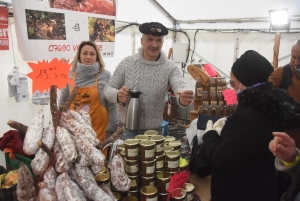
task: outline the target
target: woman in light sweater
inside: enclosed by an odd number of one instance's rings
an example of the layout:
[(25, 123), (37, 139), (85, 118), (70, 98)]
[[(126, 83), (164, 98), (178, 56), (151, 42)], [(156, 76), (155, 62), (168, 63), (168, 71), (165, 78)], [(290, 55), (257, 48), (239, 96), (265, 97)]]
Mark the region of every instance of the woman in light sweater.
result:
[[(83, 109), (90, 114), (92, 126), (96, 133), (99, 140), (102, 141), (116, 131), (118, 125), (117, 116), (117, 104), (110, 103), (104, 99), (103, 90), (105, 85), (108, 81), (111, 75), (110, 71), (104, 70), (105, 65), (99, 50), (97, 46), (94, 42), (90, 41), (83, 41), (79, 46), (76, 54), (72, 63), (72, 67), (69, 76), (74, 80), (74, 84), (80, 87), (76, 95), (71, 104), (69, 109), (76, 111)], [(72, 92), (74, 86), (68, 85), (67, 88), (63, 88), (61, 91), (60, 98), (61, 99), (60, 104), (64, 103)]]
[(279, 132), (274, 132), (273, 135), (274, 135), (274, 139), (270, 142), (269, 147), (270, 151), (276, 156), (275, 163), (275, 165), (278, 171), (282, 171), (285, 172), (291, 176), (293, 181), (291, 185), (285, 194), (282, 196), (281, 201), (300, 201), (300, 160), (299, 162), (300, 151), (297, 149), (294, 141), (290, 136), (285, 133)]

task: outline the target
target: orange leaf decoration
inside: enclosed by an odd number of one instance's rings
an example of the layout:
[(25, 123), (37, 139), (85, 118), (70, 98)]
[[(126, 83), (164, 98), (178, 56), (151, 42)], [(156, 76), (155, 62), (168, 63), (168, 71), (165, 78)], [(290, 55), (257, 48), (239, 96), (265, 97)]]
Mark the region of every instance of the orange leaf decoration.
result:
[(69, 78), (69, 73), (71, 64), (69, 64), (69, 60), (68, 60), (64, 62), (63, 59), (59, 60), (56, 58), (54, 59), (48, 63), (44, 60), (42, 62), (38, 61), (38, 63), (34, 63), (28, 62), (28, 64), (33, 71), (32, 72), (27, 74), (28, 77), (32, 79), (32, 93), (34, 93), (37, 89), (41, 92), (45, 91), (44, 90), (48, 91), (48, 90), (51, 86), (52, 85), (56, 85), (58, 89), (60, 89), (68, 84), (74, 85), (74, 81)]

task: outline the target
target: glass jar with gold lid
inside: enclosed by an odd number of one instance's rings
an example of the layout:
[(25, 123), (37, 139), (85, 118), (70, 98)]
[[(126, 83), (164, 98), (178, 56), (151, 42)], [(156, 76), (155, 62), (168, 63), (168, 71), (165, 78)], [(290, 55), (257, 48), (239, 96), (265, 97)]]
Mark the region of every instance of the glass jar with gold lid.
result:
[(95, 177), (95, 181), (96, 181), (98, 185), (107, 184), (110, 182), (110, 175), (106, 173), (99, 173), (101, 174), (97, 174)]
[(155, 136), (153, 135), (158, 135), (158, 131), (154, 130), (148, 130), (144, 132), (144, 135), (146, 135), (150, 137)]
[(177, 139), (175, 137), (171, 136), (165, 136), (165, 144), (168, 145), (170, 141), (174, 141)]
[(186, 199), (186, 194), (185, 190), (180, 188), (177, 188), (173, 190), (171, 196), (171, 201), (185, 201)]
[(180, 187), (186, 191), (186, 201), (192, 201), (194, 197), (193, 197), (195, 186), (192, 184), (190, 183), (186, 183), (184, 184)]
[(142, 140), (149, 140), (149, 136), (148, 135), (140, 134), (141, 135), (137, 135), (136, 134), (135, 139), (139, 140), (140, 143)]
[(140, 193), (141, 191), (141, 201), (157, 200), (157, 195), (158, 191), (156, 187), (152, 186), (143, 186), (145, 187), (141, 188)]
[(182, 149), (181, 148), (181, 142), (176, 140), (175, 141), (171, 141), (169, 142), (169, 146), (172, 146), (174, 149), (174, 151)]
[(122, 201), (138, 201), (138, 198), (135, 196), (129, 195), (131, 196), (128, 196), (124, 197)]
[(166, 162), (167, 170), (170, 172), (177, 172), (179, 169), (179, 163), (180, 153), (177, 151), (171, 151), (166, 153)]
[(155, 158), (155, 142), (152, 140), (144, 140), (140, 142), (140, 146), (141, 160), (144, 161), (153, 161)]
[(125, 151), (125, 156), (127, 160), (138, 160), (139, 143), (139, 140), (135, 139), (127, 139), (124, 141)]
[(164, 148), (164, 152), (166, 153), (170, 151), (173, 151), (175, 149), (173, 147), (169, 145), (165, 145)]

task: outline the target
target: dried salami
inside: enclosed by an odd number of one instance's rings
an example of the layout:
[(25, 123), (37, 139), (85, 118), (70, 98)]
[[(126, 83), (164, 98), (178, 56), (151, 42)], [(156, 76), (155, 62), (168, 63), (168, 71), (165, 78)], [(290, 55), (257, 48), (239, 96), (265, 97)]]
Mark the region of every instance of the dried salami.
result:
[(57, 178), (55, 187), (55, 191), (57, 199), (57, 201), (69, 201), (66, 198), (64, 191), (65, 186), (64, 179), (66, 173), (64, 173), (60, 174)]
[(37, 114), (34, 117), (29, 125), (28, 129), (27, 129), (24, 141), (23, 148), (24, 152), (29, 155), (32, 155), (36, 153), (38, 148), (38, 144), (37, 143), (40, 139), (41, 141), (42, 136), (44, 121), (44, 117), (43, 110), (39, 110)]
[(83, 110), (80, 110), (79, 113), (80, 113), (82, 117), (89, 126), (93, 126), (91, 124), (91, 119), (89, 113)]
[(67, 162), (67, 160), (65, 158), (60, 145), (58, 142), (59, 141), (55, 141), (54, 147), (53, 148), (56, 158), (55, 168), (58, 173), (59, 171), (59, 173), (68, 171), (71, 167), (71, 164)]
[(130, 187), (131, 181), (128, 177), (125, 172), (123, 159), (121, 157), (119, 154), (116, 154), (113, 158), (111, 162), (111, 180), (113, 185), (117, 190), (122, 191), (128, 191)]
[(76, 174), (78, 177), (82, 177), (87, 179), (96, 184), (96, 182), (94, 178), (94, 176), (89, 168), (89, 167), (82, 166), (82, 165), (78, 163), (74, 163), (74, 167), (75, 167)]
[(110, 188), (109, 184), (104, 184), (99, 187), (104, 191), (111, 197), (113, 201), (117, 201)]
[(64, 174), (64, 182), (65, 184), (64, 193), (67, 200), (76, 201), (86, 201), (85, 196), (84, 198), (83, 193), (75, 183), (68, 178), (67, 174)]
[(47, 169), (43, 175), (43, 180), (45, 184), (46, 187), (52, 189), (56, 188), (55, 187), (57, 176), (57, 174), (54, 168), (52, 167), (51, 167)]
[(75, 146), (68, 130), (60, 126), (58, 126), (57, 129), (56, 137), (61, 147), (66, 160), (70, 163), (74, 162), (76, 160), (77, 156), (77, 152), (75, 148)]
[(43, 182), (40, 182), (38, 185), (40, 189), (39, 191), (39, 195), (38, 197), (39, 201), (55, 201), (57, 200), (56, 197), (54, 189), (50, 189), (45, 186)]
[(18, 200), (28, 200), (32, 198), (36, 195), (36, 191), (34, 187), (34, 182), (33, 178), (29, 169), (25, 164), (21, 163), (20, 162), (20, 167), (18, 173), (18, 183), (16, 192), (17, 194)]

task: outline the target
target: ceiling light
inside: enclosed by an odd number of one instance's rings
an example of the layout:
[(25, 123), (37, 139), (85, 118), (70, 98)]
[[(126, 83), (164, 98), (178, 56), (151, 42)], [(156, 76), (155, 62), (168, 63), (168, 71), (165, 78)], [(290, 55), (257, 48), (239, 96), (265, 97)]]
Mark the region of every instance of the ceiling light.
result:
[(271, 23), (271, 29), (274, 30), (289, 30), (290, 28), (290, 20), (288, 12), (288, 9), (277, 9), (275, 10), (270, 10), (269, 12)]

